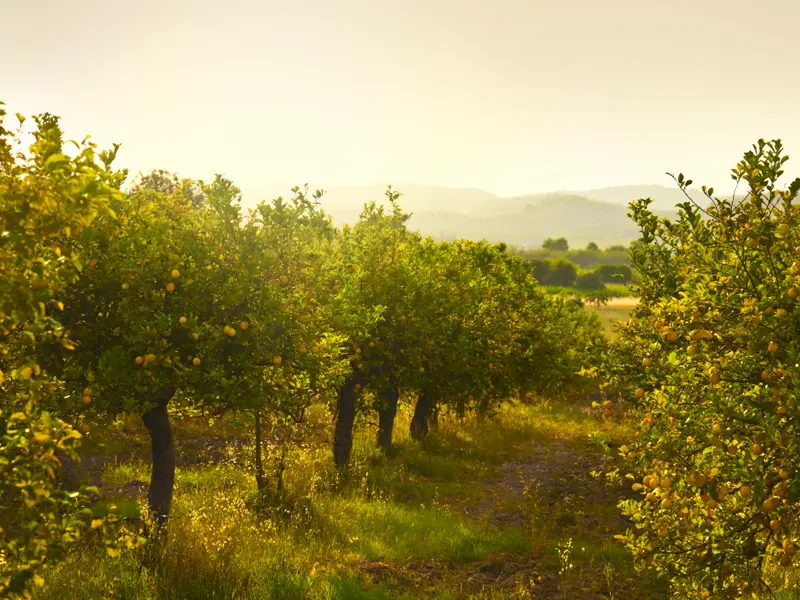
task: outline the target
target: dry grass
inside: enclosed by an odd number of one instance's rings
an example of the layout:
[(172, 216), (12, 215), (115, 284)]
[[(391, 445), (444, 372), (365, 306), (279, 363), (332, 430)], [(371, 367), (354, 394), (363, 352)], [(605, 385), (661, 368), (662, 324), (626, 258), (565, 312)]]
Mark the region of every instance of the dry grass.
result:
[(627, 321), (630, 317), (631, 312), (633, 305), (625, 305), (624, 301), (628, 301), (633, 299), (627, 298), (613, 299), (623, 301), (621, 305), (616, 304), (612, 305), (610, 301), (608, 305), (595, 307), (586, 306), (587, 310), (595, 311), (600, 319), (604, 332), (608, 338), (615, 339), (617, 335), (615, 328), (616, 323)]

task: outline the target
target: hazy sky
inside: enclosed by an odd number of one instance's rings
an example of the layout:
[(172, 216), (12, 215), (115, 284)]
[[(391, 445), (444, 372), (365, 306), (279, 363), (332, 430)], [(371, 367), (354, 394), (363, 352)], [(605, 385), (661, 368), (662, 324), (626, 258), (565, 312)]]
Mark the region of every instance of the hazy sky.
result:
[(136, 171), (162, 167), (198, 179), (222, 172), (243, 188), (275, 183), (323, 185), (420, 183), (482, 188), (502, 194), (647, 183), (669, 183), (663, 172), (683, 170), (697, 181), (724, 188), (728, 171), (758, 137), (782, 137), (790, 155), (788, 174), (800, 174), (800, 45), (798, 0), (492, 0), (296, 0), (292, 1), (198, 0), (0, 0), (0, 96), (10, 112), (60, 114), (67, 134), (78, 139), (89, 133), (103, 146), (122, 142), (119, 164)]

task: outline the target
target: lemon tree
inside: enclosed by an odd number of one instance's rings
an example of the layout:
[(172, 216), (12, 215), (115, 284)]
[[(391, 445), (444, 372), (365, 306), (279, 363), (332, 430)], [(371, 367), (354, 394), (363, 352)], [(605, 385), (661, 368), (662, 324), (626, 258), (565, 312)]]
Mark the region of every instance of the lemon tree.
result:
[[(399, 396), (400, 381), (411, 366), (408, 357), (410, 314), (417, 280), (414, 276), (413, 249), (419, 242), (419, 235), (408, 231), (406, 225), (409, 216), (401, 210), (398, 202), (399, 194), (389, 188), (386, 193), (390, 211), (372, 201), (365, 206), (358, 223), (352, 227), (345, 226), (340, 232), (334, 284), (337, 293), (330, 299), (336, 327), (346, 338), (346, 350), (351, 368), (349, 375), (340, 388), (336, 401), (337, 416), (334, 440), (334, 462), (341, 467), (347, 465), (352, 445), (352, 431), (357, 412), (376, 406), (381, 416), (378, 443), (387, 448), (391, 441), (391, 434)], [(374, 402), (365, 392), (369, 386)]]
[(64, 296), (62, 322), (70, 329), (77, 349), (68, 352), (59, 347), (43, 348), (42, 362), (60, 373), (66, 391), (61, 412), (80, 422), (85, 433), (95, 424), (109, 423), (120, 413), (141, 414), (151, 438), (153, 467), (149, 495), (150, 509), (159, 524), (168, 516), (174, 478), (175, 459), (168, 407), (173, 399), (219, 411), (239, 401), (236, 376), (247, 377), (254, 371), (231, 373), (236, 354), (230, 328), (246, 334), (246, 318), (239, 306), (247, 281), (241, 278), (240, 246), (232, 233), (239, 230), (238, 209), (230, 196), (223, 202), (221, 190), (227, 183), (218, 179), (206, 191), (218, 194), (217, 203), (196, 208), (180, 191), (167, 194), (141, 187), (114, 200), (114, 215), (94, 221), (73, 243), (74, 247), (97, 256)]
[[(69, 407), (88, 429), (91, 421), (110, 422), (120, 413), (141, 414), (152, 443), (152, 470), (148, 503), (157, 523), (164, 523), (169, 513), (174, 481), (175, 459), (169, 412), (177, 407), (215, 416), (229, 410), (252, 411), (257, 417), (266, 411), (297, 420), (314, 395), (337, 377), (336, 346), (320, 328), (323, 312), (315, 298), (315, 283), (323, 274), (314, 267), (312, 240), (328, 226), (301, 193), (291, 202), (262, 203), (245, 218), (240, 205), (240, 193), (233, 183), (218, 175), (211, 183), (197, 182), (203, 196), (201, 203), (186, 196), (185, 186), (168, 193), (140, 185), (120, 201), (115, 218), (84, 233), (85, 246), (103, 249), (99, 259), (91, 265), (91, 275), (80, 279), (64, 300), (64, 320), (72, 330), (79, 350), (68, 354), (51, 348), (47, 359), (60, 368), (68, 390)], [(257, 481), (264, 486), (260, 468)]]
[(114, 152), (97, 153), (92, 143), (75, 144), (76, 151), (71, 157), (63, 153), (62, 133), (56, 117), (48, 114), (34, 116), (33, 144), (23, 149), (20, 138), (25, 119), (18, 114), (19, 127), (15, 130), (6, 129), (4, 104), (0, 103), (0, 493), (14, 520), (0, 522), (0, 597), (28, 597), (31, 585), (43, 585), (43, 566), (63, 558), (70, 545), (91, 532), (108, 540), (110, 553), (118, 553), (112, 519), (95, 518), (88, 504), (91, 487), (69, 492), (58, 486), (59, 457), (68, 456), (74, 459), (81, 434), (55, 412), (63, 395), (63, 382), (36, 360), (40, 348), (57, 345), (68, 352), (76, 348), (61, 320), (66, 292), (93, 258), (72, 245), (72, 241), (98, 218), (110, 213), (110, 205), (119, 195), (118, 186), (124, 175), (110, 170)]
[(583, 368), (596, 369), (606, 344), (598, 316), (565, 296), (548, 294), (539, 286), (533, 277), (529, 264), (515, 257), (507, 259), (508, 278), (516, 290), (516, 297), (508, 307), (509, 320), (514, 326), (505, 345), (505, 351), (511, 364), (508, 376), (513, 383), (513, 391), (523, 398), (531, 394), (568, 399), (591, 381), (581, 373)]
[[(231, 296), (239, 302), (238, 308), (245, 319), (241, 323), (242, 333), (231, 327), (227, 334), (240, 343), (237, 347), (236, 370), (249, 369), (253, 371), (246, 379), (232, 378), (235, 386), (244, 389), (245, 396), (236, 404), (253, 412), (256, 422), (256, 463), (259, 489), (266, 485), (262, 471), (260, 426), (262, 414), (269, 414), (289, 433), (293, 424), (301, 420), (307, 407), (321, 397), (337, 393), (350, 369), (349, 359), (344, 349), (345, 337), (334, 329), (331, 298), (335, 291), (331, 258), (335, 253), (335, 231), (328, 217), (319, 208), (320, 191), (309, 197), (307, 189), (293, 188), (293, 198), (287, 201), (279, 198), (270, 203), (262, 202), (252, 211), (240, 232), (235, 232), (242, 253), (236, 259), (243, 267), (242, 279), (247, 284)], [(279, 471), (277, 485), (281, 487), (282, 477)], [(284, 451), (289, 440), (287, 435), (284, 440)]]
[[(472, 355), (472, 349), (467, 347), (470, 339), (467, 333), (472, 300), (477, 298), (477, 293), (466, 285), (470, 277), (470, 264), (457, 245), (446, 243), (437, 243), (428, 238), (414, 248), (413, 275), (417, 284), (413, 291), (414, 297), (405, 320), (405, 331), (408, 341), (405, 355), (408, 367), (403, 374), (401, 385), (407, 394), (416, 397), (413, 416), (410, 427), (412, 437), (419, 439), (427, 433), (430, 421), (435, 423), (439, 411), (462, 391), (464, 380), (457, 377), (468, 374), (468, 368), (461, 358)], [(467, 289), (462, 289), (462, 282)]]
[(509, 255), (504, 244), (460, 241), (450, 244), (439, 244), (439, 254), (430, 264), (431, 275), (423, 280), (434, 282), (425, 300), (414, 304), (427, 313), (421, 315), (418, 351), (431, 367), (415, 379), (421, 398), (427, 397), (433, 400), (417, 404), (416, 418), (412, 421), (412, 434), (418, 436), (426, 431), (426, 414), (432, 413), (435, 418), (437, 404), (453, 408), (461, 415), (471, 407), (482, 417), (491, 415), (498, 403), (509, 398), (531, 392), (554, 395), (583, 380), (578, 374), (582, 364), (594, 363), (603, 343), (598, 318), (561, 297), (545, 294), (534, 278), (527, 263)]
[(167, 407), (176, 395), (187, 400), (209, 396), (224, 404), (224, 380), (218, 380), (229, 338), (226, 324), (234, 321), (223, 310), (225, 292), (231, 292), (232, 273), (238, 266), (222, 240), (233, 216), (211, 209), (196, 210), (181, 194), (165, 194), (141, 188), (116, 200), (114, 216), (98, 220), (73, 242), (74, 247), (97, 256), (64, 296), (62, 322), (71, 330), (77, 349), (68, 353), (59, 347), (45, 348), (41, 361), (60, 373), (65, 389), (63, 413), (68, 414), (89, 434), (93, 425), (112, 422), (119, 413), (141, 414), (151, 438), (153, 470), (149, 494), (150, 508), (159, 523), (164, 520), (169, 512), (174, 475), (174, 451)]
[(463, 241), (426, 249), (430, 256), (420, 261), (427, 285), (421, 287), (413, 318), (417, 326), (416, 338), (421, 341), (413, 347), (416, 361), (423, 365), (406, 384), (418, 394), (411, 430), (412, 436), (418, 438), (427, 434), (428, 423), (441, 407), (470, 397), (485, 413), (491, 399), (509, 396), (506, 384), (512, 383), (504, 376), (509, 365), (503, 354), (504, 341), (509, 339), (511, 324), (505, 305), (513, 301), (513, 286), (503, 287), (505, 246)]
[[(651, 567), (670, 580), (674, 595), (682, 597), (739, 598), (767, 591), (793, 562), (798, 546), (795, 528), (800, 487), (796, 426), (800, 353), (796, 338), (800, 320), (797, 302), (800, 286), (800, 213), (796, 204), (800, 178), (781, 188), (779, 184), (786, 160), (780, 140), (759, 141), (732, 170), (732, 179), (744, 190), (732, 199), (717, 199), (712, 188), (704, 188), (705, 203), (682, 203), (678, 220), (659, 219), (649, 211), (647, 198), (631, 203), (631, 215), (641, 229), (641, 241), (631, 250), (642, 300), (607, 356), (606, 374), (637, 403), (641, 418), (636, 436), (622, 451), (634, 478), (635, 497), (620, 504), (635, 526), (623, 540), (632, 548), (638, 567)], [(692, 183), (681, 174), (675, 180), (683, 190)]]

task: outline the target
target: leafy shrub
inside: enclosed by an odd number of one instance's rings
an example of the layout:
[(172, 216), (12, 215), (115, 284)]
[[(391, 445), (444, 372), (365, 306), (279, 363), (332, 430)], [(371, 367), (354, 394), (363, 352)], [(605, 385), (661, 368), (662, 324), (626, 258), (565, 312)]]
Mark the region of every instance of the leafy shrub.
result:
[(574, 286), (577, 276), (577, 268), (575, 264), (565, 259), (559, 259), (551, 262), (549, 276), (545, 285), (570, 287)]
[(546, 259), (542, 260), (538, 259), (534, 259), (529, 261), (530, 268), (535, 279), (542, 285), (549, 285), (548, 283), (550, 278), (551, 270), (551, 261)]
[(615, 265), (601, 265), (594, 270), (602, 277), (602, 280), (606, 283), (630, 283), (632, 276), (632, 272), (630, 267), (626, 265), (617, 264)]
[(575, 288), (582, 290), (600, 290), (605, 288), (605, 284), (601, 275), (595, 271), (590, 271), (588, 272), (583, 272), (576, 277), (575, 284)]

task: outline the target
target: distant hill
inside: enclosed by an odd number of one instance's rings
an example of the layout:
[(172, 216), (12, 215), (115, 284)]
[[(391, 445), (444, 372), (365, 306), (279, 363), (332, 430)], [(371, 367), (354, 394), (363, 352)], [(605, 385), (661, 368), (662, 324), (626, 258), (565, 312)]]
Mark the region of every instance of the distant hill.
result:
[[(676, 187), (668, 187), (657, 185), (631, 185), (594, 189), (576, 193), (590, 199), (626, 206), (632, 201), (643, 198), (651, 198), (654, 202), (650, 205), (653, 210), (662, 211), (675, 211), (675, 206), (679, 203), (687, 202), (687, 198), (683, 191)], [(690, 188), (687, 192), (692, 199), (704, 206), (709, 202), (700, 189)]]
[(492, 198), (473, 207), (472, 212), (478, 215), (490, 213), (493, 214), (511, 214), (526, 210), (530, 207), (539, 205), (555, 199), (580, 195), (556, 192), (545, 193), (533, 194), (503, 198)]
[(566, 237), (573, 246), (584, 246), (591, 240), (603, 246), (626, 243), (638, 237), (638, 231), (632, 221), (627, 218), (625, 207), (589, 200), (575, 196), (554, 196), (540, 201), (527, 203), (512, 211), (487, 211), (482, 214), (465, 214), (438, 212), (421, 212), (414, 215), (408, 224), (438, 239), (452, 239), (463, 237), (470, 239), (486, 239), (493, 242), (501, 241), (520, 246), (539, 247), (546, 237)]
[[(404, 210), (413, 213), (409, 226), (442, 241), (463, 238), (496, 242), (502, 241), (519, 246), (538, 247), (548, 237), (566, 237), (572, 247), (582, 247), (592, 240), (602, 247), (617, 244), (626, 244), (638, 237), (638, 230), (627, 216), (627, 206), (630, 201), (642, 197), (654, 197), (653, 209), (662, 214), (674, 214), (674, 204), (686, 200), (680, 191), (660, 186), (627, 186), (577, 192), (556, 192), (501, 198), (483, 190), (417, 185), (393, 185), (401, 194), (400, 203)], [(372, 200), (385, 205), (385, 185), (331, 187), (322, 198), (322, 205), (337, 225), (356, 222), (365, 203)], [(259, 200), (291, 196), (290, 187), (273, 186), (243, 191), (244, 205), (253, 206)]]
[[(483, 190), (468, 188), (456, 188), (411, 184), (392, 185), (392, 188), (402, 194), (400, 201), (402, 208), (408, 212), (427, 211), (470, 212), (474, 206), (497, 200), (496, 196)], [(348, 215), (354, 214), (357, 219), (365, 203), (374, 200), (382, 204), (385, 199), (386, 185), (370, 185), (364, 186), (321, 187), (326, 191), (322, 202), (335, 218), (337, 214)], [(243, 190), (244, 202), (251, 205), (262, 199), (272, 199), (280, 196), (291, 197), (291, 185), (284, 186), (274, 186)], [(314, 191), (318, 187), (309, 186), (310, 191)]]

